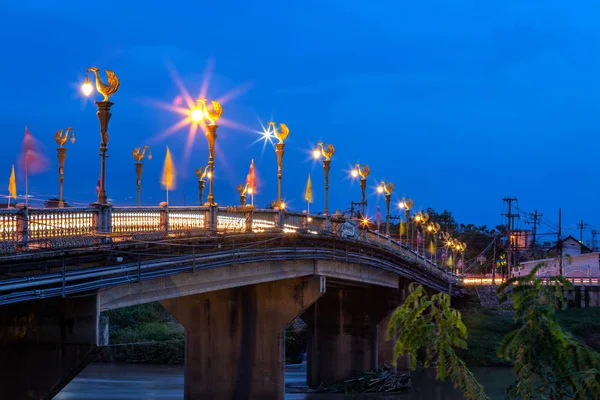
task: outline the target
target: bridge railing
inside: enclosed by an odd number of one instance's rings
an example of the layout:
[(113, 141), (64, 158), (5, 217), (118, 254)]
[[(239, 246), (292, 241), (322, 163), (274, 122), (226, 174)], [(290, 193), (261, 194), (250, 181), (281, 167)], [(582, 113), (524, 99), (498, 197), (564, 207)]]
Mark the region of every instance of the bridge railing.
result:
[[(59, 248), (78, 247), (113, 241), (162, 238), (168, 236), (259, 232), (277, 230), (289, 233), (298, 231), (319, 234), (325, 232), (334, 235), (340, 235), (342, 225), (347, 221), (341, 216), (333, 215), (328, 219), (322, 216), (288, 212), (275, 209), (258, 209), (248, 206), (224, 207), (211, 206), (179, 207), (120, 207), (93, 205), (85, 208), (15, 208), (0, 210), (0, 253), (7, 253), (44, 248)], [(450, 273), (398, 242), (376, 232), (367, 231), (360, 235), (355, 240), (363, 240), (401, 254), (407, 260), (418, 264), (433, 273), (444, 276), (451, 281), (459, 279), (456, 275)]]
[(368, 231), (364, 237), (366, 241), (388, 248), (396, 252), (398, 252), (407, 259), (420, 265), (429, 271), (450, 281), (457, 283), (462, 282), (462, 277), (451, 272), (412, 250), (395, 240), (392, 240), (390, 237), (374, 231)]

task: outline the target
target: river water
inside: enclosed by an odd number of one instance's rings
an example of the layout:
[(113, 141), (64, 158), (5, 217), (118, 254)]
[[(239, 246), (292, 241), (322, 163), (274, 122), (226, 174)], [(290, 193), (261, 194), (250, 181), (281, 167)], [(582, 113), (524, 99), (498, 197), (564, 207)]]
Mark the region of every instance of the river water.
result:
[[(101, 363), (95, 363), (88, 366), (56, 396), (54, 400), (71, 400), (75, 399), (98, 400), (178, 400), (183, 398), (183, 366), (171, 366)], [(326, 400), (366, 399), (379, 400), (387, 399), (410, 400), (458, 400), (463, 398), (459, 393), (452, 389), (450, 385), (434, 382), (434, 378), (427, 373), (412, 372), (413, 390), (409, 393), (361, 395), (298, 393), (306, 390), (306, 364), (286, 365), (286, 400)], [(502, 399), (505, 388), (512, 382), (512, 370), (505, 368), (474, 368), (473, 372), (492, 399)]]

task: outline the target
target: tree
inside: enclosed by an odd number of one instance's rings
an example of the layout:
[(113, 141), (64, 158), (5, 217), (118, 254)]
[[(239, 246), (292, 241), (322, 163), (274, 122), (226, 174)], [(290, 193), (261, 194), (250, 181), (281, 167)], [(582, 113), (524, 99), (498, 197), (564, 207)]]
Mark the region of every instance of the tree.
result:
[(394, 347), (394, 366), (397, 358), (407, 353), (410, 357), (410, 368), (415, 370), (419, 362), (426, 368), (435, 362), (436, 372), (436, 379), (441, 380), (449, 378), (455, 388), (459, 389), (467, 399), (488, 399), (483, 388), (456, 353), (454, 348), (466, 348), (467, 330), (458, 311), (450, 307), (450, 296), (444, 292), (429, 297), (422, 286), (411, 283), (409, 287), (409, 295), (402, 306), (398, 307), (392, 314), (389, 321), (387, 335), (388, 341), (397, 335)]
[(573, 287), (563, 276), (551, 277), (547, 286), (535, 275), (543, 264), (538, 264), (527, 276), (511, 278), (498, 287), (497, 293), (502, 304), (511, 294), (515, 312), (514, 319), (519, 327), (505, 336), (500, 344), (498, 356), (513, 361), (517, 381), (507, 389), (507, 394), (516, 398), (531, 399), (561, 399), (565, 398), (582, 399), (600, 398), (600, 355), (576, 340), (567, 332), (562, 329), (556, 318), (556, 310), (562, 308), (564, 304), (563, 290)]

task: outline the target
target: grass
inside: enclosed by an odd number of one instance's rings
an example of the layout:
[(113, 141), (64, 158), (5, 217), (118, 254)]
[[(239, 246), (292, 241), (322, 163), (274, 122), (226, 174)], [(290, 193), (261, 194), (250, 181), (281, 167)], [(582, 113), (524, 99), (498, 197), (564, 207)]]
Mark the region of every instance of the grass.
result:
[(511, 363), (498, 357), (497, 350), (499, 344), (505, 335), (515, 328), (512, 317), (481, 307), (478, 299), (475, 294), (474, 296), (470, 296), (463, 308), (459, 310), (461, 312), (463, 321), (467, 328), (468, 336), (467, 341), (468, 345), (468, 349), (460, 351), (459, 355), (466, 363), (470, 367), (507, 366), (511, 366)]
[(584, 308), (580, 309), (574, 308), (561, 311), (558, 313), (558, 317), (560, 325), (572, 333), (577, 338), (596, 351), (600, 353), (600, 308)]

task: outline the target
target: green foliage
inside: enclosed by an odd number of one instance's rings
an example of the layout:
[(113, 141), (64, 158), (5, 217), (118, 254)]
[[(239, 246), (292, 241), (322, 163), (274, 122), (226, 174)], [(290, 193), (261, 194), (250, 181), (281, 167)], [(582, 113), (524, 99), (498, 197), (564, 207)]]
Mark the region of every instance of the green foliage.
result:
[(525, 399), (588, 399), (600, 397), (600, 356), (588, 347), (582, 344), (560, 327), (555, 311), (564, 307), (563, 288), (569, 289), (573, 286), (561, 276), (549, 278), (551, 284), (545, 286), (541, 279), (535, 277), (541, 263), (526, 276), (511, 278), (500, 286), (497, 291), (502, 303), (511, 294), (515, 311), (514, 320), (518, 327), (506, 335), (500, 345), (498, 355), (514, 362), (516, 382), (507, 389), (508, 396)]
[(422, 286), (413, 284), (409, 285), (409, 295), (403, 305), (397, 308), (392, 314), (388, 327), (388, 340), (397, 336), (394, 348), (394, 360), (406, 353), (410, 356), (411, 369), (416, 369), (419, 362), (426, 368), (435, 362), (436, 372), (436, 379), (441, 380), (449, 379), (457, 389), (461, 390), (466, 399), (488, 399), (484, 392), (483, 388), (456, 353), (456, 349), (466, 349), (467, 330), (461, 319), (461, 314), (450, 307), (450, 296), (444, 293), (440, 293), (429, 297), (425, 292)]
[(184, 328), (175, 322), (159, 303), (148, 303), (109, 311), (105, 314), (109, 317), (109, 335), (110, 345), (105, 352), (101, 360), (135, 363), (162, 364), (184, 364)]

